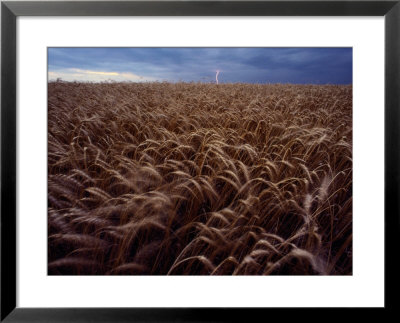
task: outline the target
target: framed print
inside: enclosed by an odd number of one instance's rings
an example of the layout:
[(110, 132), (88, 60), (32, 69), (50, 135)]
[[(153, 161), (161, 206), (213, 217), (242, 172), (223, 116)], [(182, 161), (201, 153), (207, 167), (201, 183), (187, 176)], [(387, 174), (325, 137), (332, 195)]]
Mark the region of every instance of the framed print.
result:
[(271, 311), (306, 308), (341, 308), (376, 308), (373, 316), (394, 308), (393, 291), (399, 280), (394, 273), (395, 237), (398, 231), (399, 65), (399, 5), (398, 1), (151, 1), (38, 2), (2, 1), (1, 157), (1, 319), (5, 321), (237, 321)]

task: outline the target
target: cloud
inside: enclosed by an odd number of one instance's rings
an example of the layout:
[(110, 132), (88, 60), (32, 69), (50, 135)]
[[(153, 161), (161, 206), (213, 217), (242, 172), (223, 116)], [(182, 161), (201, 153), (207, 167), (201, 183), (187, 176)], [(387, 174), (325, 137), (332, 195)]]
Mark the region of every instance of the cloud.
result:
[(66, 80), (80, 80), (101, 81), (111, 79), (117, 81), (129, 80), (134, 82), (149, 81), (198, 81), (215, 82), (215, 70), (222, 70), (218, 77), (220, 83), (229, 82), (270, 83), (328, 83), (345, 84), (352, 83), (352, 48), (230, 48), (226, 47), (216, 48), (197, 47), (187, 48), (178, 47), (162, 48), (144, 48), (49, 48), (49, 71)]
[(120, 72), (105, 71), (101, 71), (87, 70), (75, 68), (69, 68), (53, 71), (48, 71), (48, 77), (50, 81), (61, 79), (65, 81), (80, 81), (99, 82), (111, 80), (121, 82), (127, 81), (138, 82), (142, 82), (155, 81), (155, 78), (137, 75), (133, 73), (127, 72), (120, 73)]
[(116, 72), (104, 72), (98, 71), (84, 70), (73, 68), (74, 69), (69, 69), (80, 74), (92, 74), (96, 75), (111, 76), (117, 76), (120, 74)]

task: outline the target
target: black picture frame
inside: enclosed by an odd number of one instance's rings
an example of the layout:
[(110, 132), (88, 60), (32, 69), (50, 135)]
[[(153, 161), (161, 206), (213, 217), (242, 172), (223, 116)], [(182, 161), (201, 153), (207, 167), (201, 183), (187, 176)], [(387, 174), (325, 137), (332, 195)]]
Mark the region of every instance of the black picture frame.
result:
[[(312, 309), (233, 308), (57, 308), (16, 308), (16, 194), (17, 184), (16, 177), (16, 136), (17, 132), (16, 115), (16, 19), (20, 16), (385, 16), (385, 168), (384, 172), (385, 188), (385, 305), (383, 309), (367, 310), (368, 318), (384, 320), (382, 315), (396, 310), (395, 292), (399, 284), (399, 275), (395, 271), (398, 251), (396, 239), (399, 235), (399, 212), (400, 148), (399, 139), (400, 93), (400, 0), (392, 1), (379, 1), (120, 1), (61, 2), (53, 1), (38, 2), (34, 1), (5, 1), (1, 3), (1, 321), (10, 322), (84, 322), (88, 321), (105, 322), (179, 322), (262, 321), (270, 319), (271, 312), (287, 319), (288, 315), (297, 319), (297, 311), (306, 316), (316, 314), (307, 312)], [(326, 308), (324, 316), (328, 315), (332, 318), (342, 319), (335, 309)], [(348, 313), (355, 309), (347, 309)]]

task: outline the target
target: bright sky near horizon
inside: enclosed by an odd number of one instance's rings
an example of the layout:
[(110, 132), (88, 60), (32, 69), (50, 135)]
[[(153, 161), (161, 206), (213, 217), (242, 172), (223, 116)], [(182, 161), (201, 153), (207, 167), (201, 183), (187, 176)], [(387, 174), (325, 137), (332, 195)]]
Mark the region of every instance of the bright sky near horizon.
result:
[(274, 48), (248, 47), (244, 48), (236, 47), (232, 48), (226, 47), (217, 48), (197, 47), (185, 48), (181, 47), (167, 48), (86, 48), (79, 47), (57, 48), (49, 47), (48, 52), (48, 72), (49, 80), (55, 80), (59, 78), (66, 81), (86, 81), (99, 82), (107, 80), (141, 82), (151, 81), (188, 82), (216, 82), (216, 70), (220, 71), (218, 77), (219, 83), (239, 82), (244, 83), (285, 83), (308, 84), (352, 84), (352, 48), (348, 47), (300, 48)]

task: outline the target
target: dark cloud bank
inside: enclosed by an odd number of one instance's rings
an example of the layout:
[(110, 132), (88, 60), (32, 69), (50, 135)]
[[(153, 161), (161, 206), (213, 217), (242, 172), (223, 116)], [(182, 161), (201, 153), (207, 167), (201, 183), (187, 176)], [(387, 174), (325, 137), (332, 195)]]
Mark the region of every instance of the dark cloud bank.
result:
[(338, 84), (352, 84), (352, 48), (49, 48), (48, 55), (49, 71), (55, 75), (61, 71), (68, 71), (74, 69), (103, 72), (130, 73), (159, 81), (214, 82), (216, 70), (220, 70), (219, 79), (220, 83), (229, 82), (260, 83)]

